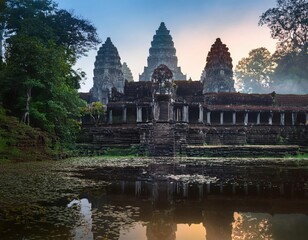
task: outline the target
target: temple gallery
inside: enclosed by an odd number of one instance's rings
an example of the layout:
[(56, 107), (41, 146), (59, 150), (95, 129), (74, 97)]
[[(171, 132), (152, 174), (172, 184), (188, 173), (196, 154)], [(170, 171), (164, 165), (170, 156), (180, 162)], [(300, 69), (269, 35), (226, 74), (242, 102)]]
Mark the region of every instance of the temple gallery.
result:
[[(235, 152), (237, 148), (250, 147), (250, 152), (257, 151), (256, 146), (274, 146), (279, 149), (279, 145), (290, 146), (308, 146), (308, 95), (280, 94), (274, 92), (267, 94), (249, 94), (236, 92), (234, 84), (232, 59), (228, 47), (218, 37), (213, 44), (207, 56), (204, 69), (199, 80), (194, 81), (186, 77), (179, 66), (173, 39), (163, 21), (153, 37), (146, 66), (138, 81), (134, 81), (127, 63), (122, 63), (117, 49), (108, 37), (97, 53), (94, 70), (93, 86), (89, 93), (80, 93), (81, 97), (89, 103), (100, 102), (106, 105), (106, 117), (98, 124), (94, 124), (90, 117), (84, 117), (82, 121), (83, 131), (81, 141), (96, 149), (108, 147), (117, 147), (121, 148), (135, 146), (150, 155), (168, 156), (181, 155), (203, 155), (210, 152), (215, 146), (226, 147), (231, 146)], [(270, 152), (275, 151), (273, 147)]]

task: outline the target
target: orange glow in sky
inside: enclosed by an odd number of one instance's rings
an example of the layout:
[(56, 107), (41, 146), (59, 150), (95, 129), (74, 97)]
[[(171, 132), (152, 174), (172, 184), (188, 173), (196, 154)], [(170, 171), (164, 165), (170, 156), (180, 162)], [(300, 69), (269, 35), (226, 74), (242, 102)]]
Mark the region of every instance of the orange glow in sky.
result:
[[(193, 80), (199, 80), (203, 69), (206, 63), (206, 56), (218, 36), (228, 46), (235, 67), (240, 59), (247, 56), (250, 50), (261, 47), (266, 47), (272, 54), (275, 49), (276, 41), (271, 38), (269, 30), (266, 26), (262, 27), (258, 26), (259, 18), (263, 12), (276, 6), (276, 0), (260, 0), (256, 1), (238, 0), (195, 0), (191, 1), (183, 0), (132, 0), (128, 1), (118, 0), (92, 0), (88, 1), (80, 0), (54, 0), (59, 3), (59, 8), (71, 10), (93, 23), (103, 44), (108, 36), (117, 48), (122, 62), (126, 62), (131, 70), (135, 81), (139, 81), (139, 76), (143, 71), (144, 66), (147, 66), (147, 59), (153, 37), (161, 22), (165, 22), (166, 26), (170, 31), (177, 52), (178, 64), (182, 69), (183, 73)], [(80, 58), (75, 68), (81, 68), (87, 75), (87, 79), (82, 87), (81, 91), (88, 91), (93, 85), (93, 70), (97, 49), (89, 52), (87, 57)]]

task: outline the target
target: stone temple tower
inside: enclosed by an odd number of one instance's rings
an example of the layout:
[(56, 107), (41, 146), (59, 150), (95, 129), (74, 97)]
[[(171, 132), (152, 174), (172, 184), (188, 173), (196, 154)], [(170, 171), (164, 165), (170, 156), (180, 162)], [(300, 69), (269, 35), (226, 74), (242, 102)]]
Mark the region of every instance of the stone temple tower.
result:
[(168, 30), (165, 25), (163, 21), (159, 27), (155, 34), (151, 43), (151, 47), (149, 50), (149, 56), (147, 59), (148, 66), (144, 67), (144, 71), (139, 77), (139, 81), (150, 81), (152, 75), (154, 71), (159, 65), (164, 64), (172, 71), (175, 80), (186, 80), (186, 76), (181, 72), (181, 68), (177, 66), (178, 62), (176, 55), (176, 50), (169, 30)]
[(206, 61), (206, 65), (202, 73), (201, 80), (203, 83), (203, 93), (210, 92), (235, 92), (232, 66), (232, 59), (226, 45), (222, 43), (220, 38), (217, 38), (215, 42), (212, 46), (208, 54)]
[(100, 48), (97, 54), (95, 64), (93, 81), (94, 83), (93, 87), (90, 91), (92, 101), (99, 101), (107, 105), (112, 88), (116, 88), (118, 92), (123, 92), (124, 86), (124, 79), (122, 70), (122, 66), (118, 52), (116, 47), (112, 43), (110, 38), (108, 37), (104, 44)]
[(126, 80), (129, 82), (133, 82), (134, 80), (133, 81), (133, 76), (131, 71), (126, 62), (124, 62), (122, 66), (122, 70), (125, 81)]

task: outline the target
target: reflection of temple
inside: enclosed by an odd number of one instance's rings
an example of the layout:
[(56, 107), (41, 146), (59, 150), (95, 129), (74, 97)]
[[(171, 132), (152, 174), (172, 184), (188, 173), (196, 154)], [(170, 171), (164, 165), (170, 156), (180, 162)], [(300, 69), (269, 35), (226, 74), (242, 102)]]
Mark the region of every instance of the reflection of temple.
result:
[[(80, 94), (83, 98), (89, 101), (100, 101), (107, 104), (107, 115), (100, 128), (92, 125), (90, 120), (83, 118), (83, 141), (97, 146), (130, 146), (134, 144), (139, 146), (141, 150), (152, 155), (163, 155), (172, 156), (189, 152), (193, 155), (199, 155), (209, 150), (202, 150), (201, 146), (208, 145), (291, 145), (308, 145), (308, 95), (283, 95), (274, 93), (268, 94), (243, 94), (235, 92), (231, 57), (227, 46), (218, 38), (212, 46), (207, 58), (205, 67), (200, 81), (185, 81), (177, 64), (172, 38), (162, 22), (154, 37), (148, 60), (148, 65), (139, 79), (145, 81), (134, 82), (124, 81), (120, 58), (109, 37), (98, 53), (94, 71), (94, 86), (89, 94)], [(201, 147), (197, 149), (191, 147), (196, 145)]]
[[(206, 206), (204, 202), (188, 200), (181, 201), (178, 199), (177, 203), (167, 206), (165, 205), (166, 201), (161, 196), (166, 194), (160, 192), (160, 199), (155, 201), (162, 201), (163, 205), (157, 202), (153, 207), (152, 202), (152, 197), (148, 198), (142, 197), (133, 197), (135, 191), (128, 185), (126, 190), (123, 190), (127, 193), (118, 195), (117, 190), (113, 193), (114, 189), (109, 189), (106, 196), (95, 197), (90, 195), (87, 196), (93, 207), (104, 213), (101, 216), (107, 218), (106, 225), (102, 226), (100, 231), (95, 230), (94, 239), (98, 236), (104, 236), (108, 239), (117, 239), (120, 235), (121, 226), (128, 224), (129, 225), (132, 221), (139, 222), (144, 222), (146, 229), (146, 239), (151, 240), (160, 240), (164, 239), (169, 240), (176, 240), (177, 226), (179, 224), (202, 224), (204, 229), (199, 229), (206, 233), (206, 239), (209, 240), (222, 239), (226, 240), (231, 239), (232, 229), (231, 227), (233, 219), (233, 211), (222, 208), (219, 210)], [(109, 218), (108, 216), (113, 214), (104, 211), (104, 205), (114, 204), (116, 206), (111, 209), (116, 213), (121, 210), (121, 216), (114, 214), (114, 218)], [(125, 206), (133, 206), (138, 208), (139, 214), (132, 216), (128, 207), (128, 213)], [(107, 225), (108, 221), (113, 222), (113, 224)], [(95, 218), (94, 222), (99, 222)]]
[[(244, 231), (248, 234), (253, 234), (257, 240), (261, 233), (260, 230), (269, 235), (279, 235), (279, 230), (276, 226), (271, 227), (270, 219), (273, 218), (272, 214), (295, 213), (300, 212), (308, 214), (305, 198), (304, 200), (293, 203), (289, 200), (256, 198), (251, 199), (247, 198), (222, 198), (216, 195), (208, 195), (201, 199), (198, 195), (202, 194), (194, 188), (193, 184), (189, 184), (188, 190), (186, 184), (180, 183), (174, 188), (171, 182), (165, 181), (143, 182), (138, 181), (134, 182), (123, 181), (109, 185), (105, 192), (98, 194), (97, 190), (93, 192), (88, 192), (82, 197), (87, 197), (93, 208), (102, 213), (97, 216), (92, 213), (93, 220), (100, 229), (94, 229), (94, 240), (99, 236), (104, 236), (108, 239), (118, 239), (123, 226), (133, 229), (134, 223), (138, 222), (142, 222), (146, 229), (146, 239), (151, 240), (176, 239), (179, 224), (193, 224), (198, 225), (202, 224), (203, 228), (198, 227), (207, 236), (202, 238), (208, 240), (232, 239), (232, 235), (240, 237)], [(246, 222), (238, 221), (234, 215), (234, 212), (250, 212), (251, 218), (247, 214), (242, 216)], [(249, 222), (256, 222), (261, 224), (250, 227)], [(303, 226), (308, 225), (308, 220), (297, 218), (297, 221), (307, 221)], [(252, 212), (261, 213), (272, 213), (270, 214), (255, 214)], [(281, 225), (281, 219), (276, 217)], [(175, 189), (174, 193), (169, 189)], [(284, 224), (290, 224), (290, 221)], [(299, 224), (295, 222), (292, 224)]]

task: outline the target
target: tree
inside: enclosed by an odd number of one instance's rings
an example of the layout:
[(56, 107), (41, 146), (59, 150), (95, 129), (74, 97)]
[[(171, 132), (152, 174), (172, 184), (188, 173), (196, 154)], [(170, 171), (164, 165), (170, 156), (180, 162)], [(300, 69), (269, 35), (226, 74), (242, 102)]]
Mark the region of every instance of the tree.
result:
[(98, 127), (99, 122), (102, 120), (105, 115), (106, 108), (104, 104), (100, 102), (93, 102), (89, 104), (88, 103), (87, 107), (83, 108), (82, 111), (83, 115), (89, 115), (94, 122), (96, 127), (97, 125)]
[(271, 30), (272, 37), (278, 40), (277, 50), (274, 54), (274, 59), (277, 65), (277, 67), (272, 77), (273, 82), (272, 86), (274, 91), (283, 93), (308, 94), (308, 67), (307, 69), (308, 55), (307, 51), (308, 43), (308, 4), (307, 0), (277, 0), (277, 7), (267, 10), (260, 18), (259, 24), (262, 25), (266, 24)]
[(235, 72), (235, 76), (242, 91), (250, 93), (255, 92), (261, 93), (268, 92), (271, 84), (271, 78), (275, 68), (275, 63), (270, 52), (265, 48), (261, 47), (261, 48), (254, 49), (249, 52), (249, 57), (241, 59), (236, 67)]
[(4, 9), (1, 13), (0, 20), (4, 26), (5, 36), (5, 58), (0, 70), (0, 75), (3, 76), (0, 81), (0, 102), (2, 101), (5, 108), (9, 110), (11, 114), (21, 118), (26, 123), (44, 130), (59, 137), (62, 142), (72, 142), (79, 126), (76, 120), (80, 115), (80, 108), (85, 106), (85, 102), (80, 99), (77, 90), (84, 73), (73, 70), (73, 66), (79, 56), (83, 55), (99, 42), (95, 28), (88, 22), (64, 10), (58, 9), (56, 4), (51, 0), (6, 0)]
[(272, 78), (273, 82), (272, 87), (274, 91), (281, 93), (304, 94), (308, 94), (308, 69), (307, 65), (308, 59), (308, 55), (303, 52), (285, 52), (278, 49), (277, 50), (274, 55), (275, 60), (277, 64), (275, 71)]
[(303, 51), (307, 54), (308, 40), (308, 4), (307, 0), (277, 0), (277, 7), (267, 10), (260, 18), (259, 25), (266, 25), (270, 28), (272, 37), (280, 42), (280, 44), (288, 45), (290, 42), (292, 47), (295, 51)]

